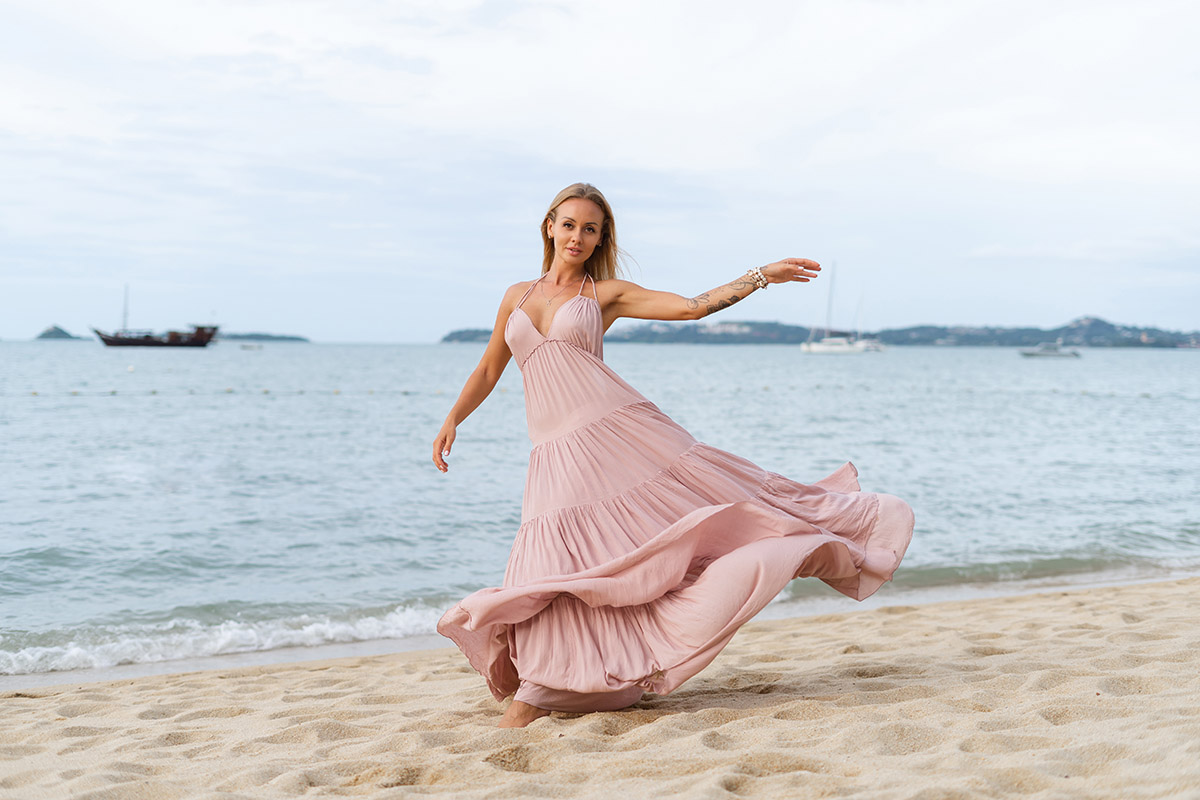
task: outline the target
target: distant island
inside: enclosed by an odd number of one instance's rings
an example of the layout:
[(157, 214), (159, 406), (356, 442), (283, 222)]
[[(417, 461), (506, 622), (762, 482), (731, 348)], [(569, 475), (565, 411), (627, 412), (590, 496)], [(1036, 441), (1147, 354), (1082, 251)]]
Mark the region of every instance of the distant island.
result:
[[(864, 338), (876, 339), (884, 344), (897, 346), (912, 345), (1029, 347), (1042, 342), (1062, 340), (1065, 345), (1096, 347), (1200, 348), (1200, 330), (1188, 333), (1114, 324), (1095, 317), (1082, 317), (1060, 327), (1051, 329), (956, 326), (917, 326), (862, 333)], [(723, 321), (711, 323), (675, 323), (653, 322), (611, 331), (605, 337), (608, 342), (721, 344), (798, 344), (809, 340), (811, 328), (774, 322)], [(447, 334), (441, 342), (486, 342), (491, 336), (490, 329), (461, 329)], [(831, 331), (829, 335), (854, 335), (846, 331)]]
[(300, 342), (307, 343), (311, 341), (308, 338), (300, 336), (252, 332), (250, 333), (218, 333), (217, 340), (249, 341), (292, 342)]
[(35, 340), (83, 340), (88, 337), (82, 337), (73, 335), (56, 325), (52, 325), (37, 336)]
[(487, 342), (493, 332), (489, 329), (476, 329), (475, 328), (452, 331), (444, 336), (440, 341), (444, 343), (459, 342)]

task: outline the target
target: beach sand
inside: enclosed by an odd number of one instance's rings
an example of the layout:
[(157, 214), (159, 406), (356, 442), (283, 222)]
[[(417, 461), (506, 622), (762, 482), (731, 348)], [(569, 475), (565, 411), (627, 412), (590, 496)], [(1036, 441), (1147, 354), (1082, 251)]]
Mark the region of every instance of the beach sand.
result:
[(0, 798), (246, 798), (312, 796), (511, 798), (522, 797), (853, 798), (1200, 798), (1200, 577), (1167, 582), (861, 611), (748, 624), (710, 668), (669, 697), (648, 696), (629, 711), (583, 715), (556, 714), (515, 732), (494, 728), (502, 710), (457, 650), (449, 649), (47, 687), (0, 694)]

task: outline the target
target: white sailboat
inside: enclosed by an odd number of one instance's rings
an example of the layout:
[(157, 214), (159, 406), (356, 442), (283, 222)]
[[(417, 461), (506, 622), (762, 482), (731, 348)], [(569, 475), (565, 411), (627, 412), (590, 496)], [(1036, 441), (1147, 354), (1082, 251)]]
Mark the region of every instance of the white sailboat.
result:
[(867, 343), (860, 338), (852, 339), (848, 336), (838, 336), (830, 335), (832, 331), (831, 323), (833, 299), (834, 277), (836, 269), (836, 262), (831, 266), (828, 276), (829, 291), (828, 292), (826, 321), (822, 338), (818, 340), (814, 340), (816, 329), (810, 330), (809, 340), (800, 345), (802, 352), (818, 354), (856, 354), (866, 352), (870, 349), (882, 349), (880, 348), (869, 348)]
[(1063, 340), (1060, 336), (1055, 343), (1043, 342), (1031, 349), (1020, 349), (1020, 354), (1025, 357), (1061, 357), (1078, 358), (1082, 356), (1079, 351), (1075, 349), (1062, 349)]

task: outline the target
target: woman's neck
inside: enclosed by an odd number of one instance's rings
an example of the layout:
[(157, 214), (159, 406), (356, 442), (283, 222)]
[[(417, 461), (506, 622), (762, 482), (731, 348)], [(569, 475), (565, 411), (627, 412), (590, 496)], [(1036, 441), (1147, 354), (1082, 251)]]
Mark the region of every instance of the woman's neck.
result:
[(550, 268), (545, 274), (546, 279), (553, 284), (560, 286), (566, 284), (577, 283), (585, 279), (586, 271), (583, 266), (570, 266), (563, 264), (553, 263)]

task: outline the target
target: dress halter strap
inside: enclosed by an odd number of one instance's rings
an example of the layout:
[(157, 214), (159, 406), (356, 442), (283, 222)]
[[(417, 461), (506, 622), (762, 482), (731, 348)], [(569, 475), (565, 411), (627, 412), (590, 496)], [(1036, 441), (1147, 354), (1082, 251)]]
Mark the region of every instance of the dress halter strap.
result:
[[(548, 273), (544, 273), (539, 278), (532, 282), (514, 308), (520, 308), (533, 290)], [(585, 277), (581, 282), (580, 288), (577, 296), (582, 294), (589, 280), (591, 281), (593, 291), (593, 295), (598, 303), (598, 296), (594, 279), (589, 273), (585, 273)]]
[(514, 308), (520, 308), (535, 286), (546, 276), (544, 272), (543, 275), (531, 283), (530, 285), (520, 300)]

